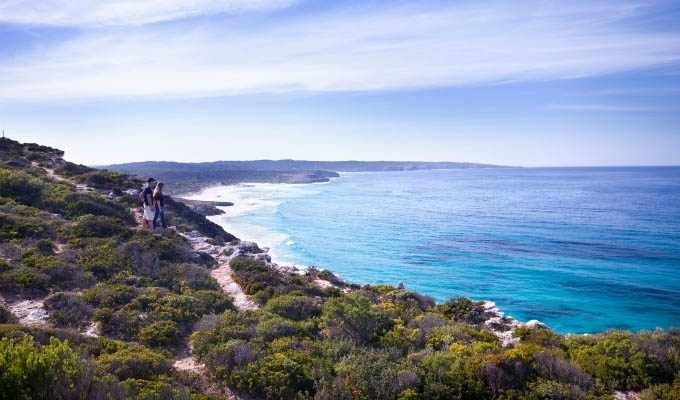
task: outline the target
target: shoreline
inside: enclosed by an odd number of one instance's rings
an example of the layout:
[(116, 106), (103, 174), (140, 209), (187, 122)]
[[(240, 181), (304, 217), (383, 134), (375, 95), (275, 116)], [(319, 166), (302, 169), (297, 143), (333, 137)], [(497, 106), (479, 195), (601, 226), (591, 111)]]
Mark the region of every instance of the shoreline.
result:
[[(524, 326), (551, 329), (541, 321), (534, 319), (524, 322), (518, 320), (511, 316), (506, 316), (504, 312), (498, 307), (494, 301), (469, 299), (477, 303), (481, 303), (484, 309), (484, 313), (487, 317), (482, 326), (497, 336), (501, 343), (505, 347), (518, 343), (519, 339), (511, 337), (515, 330)], [(261, 238), (253, 237), (242, 237), (241, 232), (233, 231), (233, 225), (226, 225), (219, 220), (238, 217), (239, 215), (230, 216), (225, 214), (225, 209), (237, 209), (239, 203), (233, 199), (224, 199), (229, 200), (230, 206), (216, 206), (223, 213), (206, 216), (210, 221), (220, 226), (226, 231), (238, 237), (241, 241), (254, 243), (263, 251), (262, 258), (270, 266), (280, 271), (291, 272), (303, 275), (311, 268), (319, 268), (316, 266), (303, 265), (286, 261), (277, 256), (269, 244), (260, 247)], [(200, 195), (210, 190), (218, 190), (222, 188), (270, 186), (288, 186), (327, 184), (331, 182), (300, 184), (264, 183), (240, 183), (232, 185), (216, 185), (205, 188), (198, 192), (184, 195), (183, 199), (196, 202), (215, 203), (223, 200), (209, 200)], [(293, 245), (296, 243), (287, 236), (279, 242), (288, 245)], [(354, 283), (345, 281), (343, 277), (334, 273), (331, 269), (321, 268), (327, 270), (347, 284)], [(264, 204), (256, 208), (265, 207), (273, 204)], [(571, 333), (558, 333), (564, 335), (571, 335)]]
[[(537, 319), (564, 335), (600, 334), (612, 329), (626, 330), (631, 332), (652, 331), (658, 327), (665, 329), (674, 326), (674, 322), (659, 324), (660, 319), (643, 316), (632, 322), (616, 313), (628, 303), (612, 301), (606, 304), (614, 309), (584, 303), (579, 297), (557, 297), (533, 284), (551, 281), (552, 277), (542, 277), (541, 269), (522, 275), (507, 275), (515, 278), (499, 277), (489, 282), (490, 290), (476, 290), (474, 286), (429, 284), (429, 278), (420, 278), (421, 274), (411, 272), (408, 265), (394, 260), (399, 254), (392, 252), (370, 251), (372, 237), (352, 236), (351, 231), (361, 226), (351, 214), (346, 216), (353, 221), (350, 227), (342, 227), (342, 219), (324, 219), (322, 226), (315, 222), (317, 217), (323, 217), (325, 204), (339, 204), (357, 188), (356, 183), (367, 184), (381, 179), (381, 172), (375, 178), (367, 179), (350, 177), (370, 172), (345, 173), (327, 183), (302, 184), (244, 183), (233, 185), (212, 185), (186, 197), (208, 201), (226, 200), (235, 202), (226, 215), (208, 217), (211, 221), (244, 240), (255, 242), (268, 249), (267, 253), (278, 265), (304, 271), (311, 266), (320, 268), (339, 267), (339, 276), (350, 282), (361, 284), (385, 284), (396, 286), (399, 281), (407, 283), (411, 290), (434, 297), (439, 305), (456, 296), (461, 296), (488, 304), (492, 302), (498, 304), (498, 312), (506, 313), (515, 321), (529, 322)], [(444, 267), (453, 269), (464, 283), (493, 271), (474, 270), (467, 273), (455, 259), (453, 264), (434, 264), (421, 270), (446, 273)], [(575, 316), (552, 317), (547, 312), (558, 307), (570, 310)], [(360, 202), (342, 211), (355, 211), (361, 216), (366, 205)], [(425, 255), (417, 248), (402, 248), (413, 257)], [(389, 195), (391, 186), (387, 185), (384, 190), (377, 191), (379, 195)], [(472, 251), (466, 260), (474, 265), (476, 253)], [(533, 312), (533, 306), (546, 308), (546, 312)], [(525, 292), (532, 292), (540, 293), (535, 297), (524, 297)], [(577, 279), (581, 275), (578, 270), (567, 277)], [(589, 320), (586, 314), (596, 312), (597, 319)], [(522, 268), (516, 259), (511, 268)], [(418, 221), (404, 220), (407, 227)], [(602, 280), (593, 279), (593, 284), (602, 284)], [(337, 218), (339, 212), (327, 211)], [(398, 268), (390, 269), (396, 261)], [(341, 221), (337, 228), (333, 221)], [(401, 220), (396, 215), (392, 222)], [(542, 261), (552, 262), (554, 257)], [(516, 290), (515, 285), (524, 285)], [(639, 321), (651, 323), (633, 323)]]

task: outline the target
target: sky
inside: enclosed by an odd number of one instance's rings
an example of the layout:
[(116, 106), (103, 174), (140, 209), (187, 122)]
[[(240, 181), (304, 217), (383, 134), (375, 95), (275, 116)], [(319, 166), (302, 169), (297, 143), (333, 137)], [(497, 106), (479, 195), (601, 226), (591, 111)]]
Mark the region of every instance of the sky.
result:
[(680, 4), (676, 1), (524, 0), (520, 1), (426, 0), (421, 1), (223, 0), (0, 0), (0, 126), (11, 139), (50, 145), (65, 150), (67, 160), (92, 165), (152, 160), (197, 161), (261, 159), (456, 161), (528, 166), (680, 165), (680, 22)]

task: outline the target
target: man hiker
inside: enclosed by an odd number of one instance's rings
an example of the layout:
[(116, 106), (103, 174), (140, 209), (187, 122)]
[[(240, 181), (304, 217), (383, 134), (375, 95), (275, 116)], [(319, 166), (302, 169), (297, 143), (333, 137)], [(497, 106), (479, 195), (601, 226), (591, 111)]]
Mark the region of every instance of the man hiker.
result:
[(143, 222), (143, 226), (153, 230), (153, 223), (155, 212), (153, 194), (153, 190), (156, 185), (156, 180), (153, 178), (149, 178), (147, 187), (143, 191), (142, 193), (144, 205)]

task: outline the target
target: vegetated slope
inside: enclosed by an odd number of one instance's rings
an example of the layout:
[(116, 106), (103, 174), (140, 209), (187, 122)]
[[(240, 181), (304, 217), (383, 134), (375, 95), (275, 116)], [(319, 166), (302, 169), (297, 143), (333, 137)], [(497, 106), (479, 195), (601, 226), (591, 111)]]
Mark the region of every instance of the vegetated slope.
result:
[[(2, 139), (0, 149), (0, 292), (8, 305), (0, 307), (0, 365), (0, 398), (139, 398), (150, 399), (219, 397), (223, 386), (249, 397), (272, 399), (609, 399), (615, 391), (641, 391), (643, 399), (677, 399), (680, 393), (680, 330), (636, 333), (612, 331), (604, 334), (563, 336), (537, 324), (517, 328), (480, 303), (459, 297), (438, 305), (428, 297), (397, 287), (346, 284), (329, 272), (311, 269), (304, 275), (273, 267), (264, 257), (257, 259), (246, 254), (234, 257), (230, 263), (233, 279), (261, 309), (238, 311), (208, 272), (215, 261), (209, 255), (195, 252), (181, 235), (173, 231), (155, 234), (137, 229), (128, 209), (137, 205), (136, 196), (124, 192), (141, 184), (137, 178), (65, 163), (59, 150)], [(189, 209), (176, 205), (169, 218), (179, 231), (197, 230), (217, 243), (236, 239)], [(18, 326), (13, 306), (22, 301), (42, 301), (48, 315), (46, 323), (57, 328)], [(195, 355), (206, 365), (201, 374), (175, 370), (171, 360), (190, 336)], [(507, 329), (515, 330), (504, 348), (498, 337)], [(79, 332), (91, 331), (93, 321), (100, 337), (86, 337)]]

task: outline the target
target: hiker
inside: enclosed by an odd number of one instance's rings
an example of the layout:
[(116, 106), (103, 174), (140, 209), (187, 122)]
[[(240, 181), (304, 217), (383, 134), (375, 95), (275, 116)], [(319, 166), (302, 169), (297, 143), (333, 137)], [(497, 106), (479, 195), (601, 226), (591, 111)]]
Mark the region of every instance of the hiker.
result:
[(164, 210), (164, 196), (163, 192), (164, 182), (158, 182), (153, 193), (153, 198), (155, 206), (155, 212), (153, 220), (153, 228), (155, 229), (157, 226), (157, 221), (159, 217), (161, 221), (163, 229), (167, 229), (167, 227)]
[(156, 182), (154, 178), (149, 178), (147, 186), (142, 193), (144, 205), (143, 222), (143, 226), (153, 230), (153, 222), (155, 213), (154, 206), (153, 193), (153, 189), (156, 185)]

